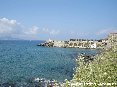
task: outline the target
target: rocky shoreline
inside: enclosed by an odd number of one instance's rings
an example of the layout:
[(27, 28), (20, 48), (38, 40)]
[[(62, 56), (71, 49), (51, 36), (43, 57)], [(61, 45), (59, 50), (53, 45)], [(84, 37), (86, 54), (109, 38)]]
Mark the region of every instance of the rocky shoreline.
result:
[(10, 81), (5, 83), (0, 83), (0, 87), (62, 87), (61, 83), (62, 85), (62, 83), (55, 80), (50, 79), (52, 80), (48, 80), (44, 78), (35, 78), (33, 79), (28, 79), (27, 81), (21, 82), (14, 82)]

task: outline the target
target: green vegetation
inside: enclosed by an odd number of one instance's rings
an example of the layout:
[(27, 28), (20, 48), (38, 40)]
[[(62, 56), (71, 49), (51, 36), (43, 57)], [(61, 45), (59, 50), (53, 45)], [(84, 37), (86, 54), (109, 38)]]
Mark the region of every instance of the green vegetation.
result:
[[(74, 76), (72, 80), (64, 84), (64, 87), (72, 87), (71, 84), (72, 86), (72, 84), (77, 84), (75, 85), (73, 87), (99, 87), (99, 86), (104, 87), (115, 87), (117, 84), (117, 46), (113, 46), (111, 49), (105, 50), (100, 54), (96, 55), (94, 60), (92, 62), (84, 64), (82, 60), (80, 59), (82, 58), (78, 58), (78, 60), (76, 61), (78, 65), (76, 68)], [(78, 83), (85, 83), (81, 85), (81, 84), (78, 86), (78, 84), (75, 83)]]

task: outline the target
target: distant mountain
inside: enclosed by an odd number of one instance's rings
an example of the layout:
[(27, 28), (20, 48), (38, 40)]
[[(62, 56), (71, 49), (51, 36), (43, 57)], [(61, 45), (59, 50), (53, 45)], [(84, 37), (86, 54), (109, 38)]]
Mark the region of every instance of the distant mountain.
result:
[(9, 37), (0, 37), (0, 40), (22, 40), (22, 39)]

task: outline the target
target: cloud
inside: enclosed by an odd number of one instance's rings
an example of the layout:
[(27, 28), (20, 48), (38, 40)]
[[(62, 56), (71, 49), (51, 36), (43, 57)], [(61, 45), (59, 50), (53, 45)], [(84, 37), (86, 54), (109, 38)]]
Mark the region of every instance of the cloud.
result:
[(58, 30), (51, 30), (50, 33), (50, 35), (56, 35), (60, 33), (60, 31)]
[(27, 31), (24, 33), (28, 35), (29, 34), (30, 35), (34, 35), (39, 33), (39, 27), (35, 26), (34, 26)]
[(8, 20), (7, 18), (4, 18), (0, 19), (0, 37), (9, 37), (7, 36), (11, 37), (16, 34), (21, 34), (22, 32), (22, 30), (20, 29), (22, 29), (20, 24), (15, 20)]
[(58, 30), (45, 28), (39, 29), (39, 27), (35, 26), (33, 26), (29, 28), (26, 27), (20, 23), (15, 20), (5, 18), (1, 18), (0, 21), (0, 39), (15, 39), (13, 38), (18, 39), (46, 39), (50, 37), (54, 37), (60, 33), (60, 31)]
[(7, 24), (8, 25), (12, 25), (10, 24), (15, 25), (17, 23), (16, 20), (9, 20), (6, 18), (2, 18), (1, 20), (0, 18), (0, 23)]
[(103, 29), (97, 32), (96, 31), (96, 35), (108, 35), (106, 34), (117, 32), (117, 28), (115, 27), (113, 28)]
[(55, 29), (51, 30), (47, 28), (43, 28), (42, 32), (50, 35), (56, 35), (60, 33), (60, 30), (53, 30)]
[(50, 33), (50, 30), (47, 28), (43, 28), (42, 31), (42, 33)]
[(89, 38), (87, 37), (91, 35), (91, 32), (87, 32), (79, 31), (81, 32), (75, 31), (71, 30), (73, 31), (67, 31), (69, 36), (72, 38)]
[(4, 39), (9, 37), (10, 39), (14, 38), (23, 39), (37, 39), (37, 37), (35, 36), (37, 36), (39, 32), (39, 28), (36, 26), (31, 27), (33, 28), (27, 28), (22, 25), (15, 20), (10, 20), (6, 18), (2, 18), (1, 20), (0, 18), (0, 39)]

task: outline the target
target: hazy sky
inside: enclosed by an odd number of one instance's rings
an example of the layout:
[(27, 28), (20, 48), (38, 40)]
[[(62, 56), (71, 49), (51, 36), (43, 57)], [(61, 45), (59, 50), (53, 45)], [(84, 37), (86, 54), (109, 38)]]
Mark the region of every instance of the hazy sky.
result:
[(68, 40), (71, 38), (83, 38), (96, 39), (103, 38), (110, 32), (117, 32), (117, 0), (0, 0), (0, 39), (10, 39), (14, 38), (23, 39), (35, 39), (46, 40), (50, 38), (50, 39), (63, 40)]

